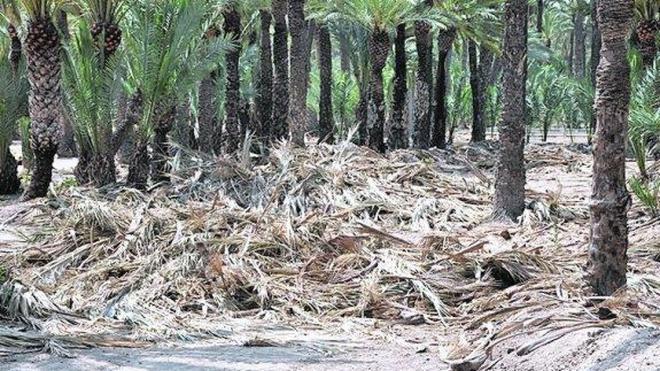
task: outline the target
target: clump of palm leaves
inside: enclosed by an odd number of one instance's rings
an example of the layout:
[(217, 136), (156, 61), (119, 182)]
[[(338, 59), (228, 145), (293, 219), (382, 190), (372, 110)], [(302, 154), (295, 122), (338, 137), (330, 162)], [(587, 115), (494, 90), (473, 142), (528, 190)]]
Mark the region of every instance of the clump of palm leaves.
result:
[(632, 93), (629, 120), (629, 136), (630, 148), (633, 153), (642, 178), (648, 178), (647, 169), (647, 159), (649, 154), (660, 151), (658, 147), (658, 139), (660, 136), (660, 97), (658, 94), (658, 86), (660, 86), (660, 58), (657, 58), (655, 64), (648, 68), (639, 70), (634, 76), (632, 84), (633, 89)]
[(653, 217), (659, 216), (660, 204), (660, 181), (645, 181), (633, 176), (629, 181), (629, 185), (631, 190), (642, 204), (646, 208), (647, 208)]

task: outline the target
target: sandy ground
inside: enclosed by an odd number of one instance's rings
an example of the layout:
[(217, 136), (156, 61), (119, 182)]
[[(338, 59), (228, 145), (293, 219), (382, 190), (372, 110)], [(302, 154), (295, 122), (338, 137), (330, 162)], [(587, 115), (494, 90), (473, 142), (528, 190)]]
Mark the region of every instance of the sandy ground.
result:
[[(444, 333), (441, 328), (426, 325), (416, 326), (391, 325), (374, 322), (374, 327), (385, 327), (373, 332), (379, 335), (362, 339), (345, 338), (331, 351), (315, 346), (313, 338), (303, 332), (299, 335), (301, 340), (312, 339), (305, 345), (256, 347), (244, 347), (241, 343), (213, 342), (184, 343), (145, 349), (92, 349), (75, 352), (73, 358), (66, 358), (44, 353), (3, 356), (0, 351), (0, 369), (9, 370), (207, 370), (449, 370), (449, 365), (445, 362), (457, 335)], [(515, 355), (515, 348), (535, 339), (535, 336), (524, 336), (512, 339), (498, 346), (493, 356), (497, 363), (486, 362), (487, 369), (503, 371), (574, 370), (660, 371), (660, 330), (626, 328), (606, 331), (581, 331), (544, 346), (525, 356)], [(586, 169), (565, 172), (559, 175), (542, 168), (530, 170), (528, 188), (530, 192), (555, 192), (562, 195), (562, 200), (584, 205), (588, 200), (591, 180)], [(6, 224), (13, 215), (30, 208), (31, 204), (19, 204), (16, 199), (0, 200), (0, 250), (18, 241)], [(57, 181), (71, 175), (76, 160), (58, 159), (55, 164)], [(565, 143), (567, 137), (558, 135), (551, 137)], [(588, 238), (588, 231), (584, 231), (580, 238)], [(267, 339), (270, 333), (266, 329), (262, 335)], [(631, 172), (635, 168), (631, 162)]]

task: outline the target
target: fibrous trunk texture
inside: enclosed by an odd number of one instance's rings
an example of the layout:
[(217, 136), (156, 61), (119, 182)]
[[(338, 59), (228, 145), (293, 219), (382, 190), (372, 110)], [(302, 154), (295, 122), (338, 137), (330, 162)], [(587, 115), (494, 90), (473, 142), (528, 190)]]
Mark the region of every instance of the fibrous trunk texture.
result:
[(289, 12), (288, 16), (291, 41), (290, 59), (291, 63), (290, 67), (291, 71), (289, 95), (290, 99), (289, 116), (289, 130), (294, 144), (298, 146), (305, 146), (304, 139), (307, 126), (307, 111), (306, 107), (307, 89), (307, 45), (306, 24), (304, 10), (305, 0), (289, 0)]
[(9, 58), (14, 74), (18, 73), (20, 60), (22, 55), (22, 43), (18, 34), (17, 30), (13, 24), (9, 24), (7, 27), (7, 31), (10, 37), (11, 41), (11, 46), (10, 51)]
[(29, 99), (29, 111), (32, 122), (31, 129), (31, 144), (34, 155), (34, 167), (30, 184), (24, 196), (25, 200), (46, 196), (52, 177), (52, 165), (62, 135), (60, 121), (62, 100), (60, 86), (60, 59), (61, 47), (59, 35), (50, 18), (44, 19), (33, 19), (28, 22), (28, 32), (25, 46), (28, 68), (28, 75), (31, 87)]
[(488, 107), (488, 91), (490, 87), (491, 75), (493, 71), (494, 55), (492, 51), (485, 47), (481, 47), (479, 53), (479, 63), (478, 67), (479, 87), (478, 96), (481, 113), (479, 117), (481, 121), (478, 126), (483, 130), (483, 139), (486, 140), (486, 130), (489, 126), (488, 115), (486, 114)]
[(527, 43), (527, 0), (507, 0), (505, 4), (505, 31), (503, 41), (503, 109), (500, 132), (501, 151), (497, 171), (494, 201), (494, 215), (498, 218), (509, 218), (514, 220), (523, 214), (525, 203), (525, 184), (526, 180), (524, 158), (524, 149), (526, 114)]
[(8, 148), (4, 156), (0, 156), (0, 195), (8, 195), (17, 193), (20, 189), (20, 182), (17, 171), (18, 169), (18, 162)]
[(393, 150), (407, 148), (409, 144), (407, 128), (405, 115), (406, 99), (408, 93), (407, 84), (407, 66), (406, 43), (406, 24), (401, 24), (397, 27), (397, 31), (394, 48), (395, 58), (395, 69), (392, 110), (392, 115), (388, 142), (389, 148)]
[(598, 22), (602, 40), (601, 58), (597, 73), (596, 105), (597, 125), (594, 147), (593, 180), (590, 210), (591, 214), (591, 241), (589, 249), (588, 277), (591, 285), (598, 295), (610, 295), (626, 284), (628, 236), (627, 214), (631, 201), (626, 185), (625, 161), (629, 103), (630, 99), (630, 66), (627, 59), (627, 34), (633, 17), (633, 0), (611, 0), (598, 2)]
[(418, 65), (415, 89), (415, 118), (413, 136), (413, 141), (415, 148), (425, 149), (429, 148), (430, 142), (431, 107), (432, 85), (431, 46), (431, 27), (429, 23), (424, 21), (416, 21), (415, 26), (416, 46), (418, 58)]
[(339, 34), (340, 52), (340, 56), (341, 70), (346, 74), (351, 74), (351, 60), (350, 56), (351, 50), (350, 41), (348, 37), (343, 34)]
[(435, 147), (445, 149), (447, 142), (446, 138), (447, 124), (447, 118), (448, 116), (446, 104), (447, 100), (447, 59), (456, 35), (456, 29), (451, 28), (439, 31), (438, 38), (438, 63), (436, 75), (435, 104), (434, 126), (432, 144)]
[(270, 132), (271, 139), (276, 139), (285, 138), (288, 134), (289, 89), (289, 60), (288, 37), (288, 28), (286, 19), (288, 4), (288, 0), (273, 0), (272, 4), (274, 23), (273, 48), (274, 75), (273, 92), (273, 99), (272, 128)]
[[(241, 51), (242, 50), (240, 41), (241, 27), (241, 17), (239, 11), (233, 6), (223, 12), (224, 20), (224, 32), (232, 41), (232, 48), (226, 54), (225, 62), (226, 66), (225, 119), (224, 125), (226, 130), (225, 141), (225, 148), (228, 153), (236, 151), (239, 147), (241, 140), (241, 136), (239, 116), (240, 104), (240, 71), (239, 66)], [(220, 153), (221, 149), (216, 146), (215, 152)], [(222, 130), (218, 126), (217, 130)]]
[(217, 97), (217, 71), (212, 71), (209, 76), (203, 79), (200, 84), (198, 96), (199, 108), (198, 113), (199, 150), (207, 154), (214, 154), (215, 144), (218, 141), (217, 134), (221, 134), (221, 128), (219, 127)]
[(257, 105), (257, 112), (259, 129), (257, 135), (263, 138), (267, 138), (271, 137), (273, 109), (273, 55), (270, 30), (272, 22), (272, 14), (267, 10), (260, 10), (259, 14), (261, 22), (260, 55), (260, 78), (258, 82)]
[(176, 118), (176, 106), (172, 106), (167, 108), (160, 114), (154, 127), (153, 150), (151, 165), (151, 178), (153, 183), (169, 181), (169, 168), (170, 146), (169, 144), (168, 135), (174, 126)]
[(328, 27), (323, 25), (319, 28), (318, 37), (318, 52), (320, 75), (320, 88), (319, 111), (319, 139), (321, 142), (334, 143), (334, 122), (332, 96), (333, 79), (332, 72), (332, 46), (330, 33)]
[(658, 51), (658, 48), (656, 40), (656, 35), (660, 28), (660, 21), (648, 20), (645, 19), (640, 21), (635, 30), (635, 35), (637, 47), (642, 57), (643, 66), (647, 68), (653, 65)]
[(386, 31), (377, 29), (373, 31), (369, 41), (369, 54), (371, 58), (371, 73), (369, 95), (369, 100), (367, 112), (367, 118), (368, 146), (378, 152), (385, 153), (386, 149), (384, 139), (385, 109), (385, 104), (383, 82), (383, 71), (389, 54), (390, 44), (389, 36)]
[(150, 167), (150, 155), (148, 149), (148, 141), (144, 138), (136, 138), (134, 149), (132, 151), (129, 166), (129, 170), (127, 178), (127, 182), (128, 186), (141, 190), (147, 189)]
[(469, 41), (468, 51), (469, 55), (470, 77), (470, 82), (472, 98), (472, 125), (471, 142), (474, 143), (485, 141), (486, 128), (483, 119), (483, 108), (481, 105), (482, 101), (480, 97), (481, 92), (478, 55), (477, 54), (477, 44), (473, 41)]
[(584, 24), (585, 24), (585, 17), (582, 11), (578, 11), (575, 16), (575, 27), (574, 58), (574, 75), (580, 79), (585, 77), (586, 65), (586, 49), (585, 42), (586, 36)]
[[(596, 84), (596, 76), (600, 57), (601, 39), (598, 25), (597, 8), (598, 0), (591, 0), (592, 13), (591, 15), (592, 27), (591, 50), (591, 64), (590, 69), (592, 86), (595, 92)], [(593, 113), (588, 134), (588, 139), (591, 145), (591, 140), (596, 124), (596, 115)]]

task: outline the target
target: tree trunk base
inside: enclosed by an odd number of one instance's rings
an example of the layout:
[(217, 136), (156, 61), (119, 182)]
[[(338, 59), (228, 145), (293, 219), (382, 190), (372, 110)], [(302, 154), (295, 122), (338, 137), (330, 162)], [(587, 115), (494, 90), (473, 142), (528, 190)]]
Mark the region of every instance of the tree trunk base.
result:
[(34, 149), (34, 165), (31, 181), (23, 197), (25, 201), (47, 196), (49, 187), (52, 179), (53, 166), (54, 158), (57, 152), (57, 146), (49, 149)]
[(18, 163), (14, 157), (8, 149), (5, 158), (4, 165), (0, 169), (0, 195), (6, 195), (15, 194), (19, 192), (21, 184), (17, 173), (18, 167)]
[(147, 188), (150, 168), (150, 157), (148, 151), (148, 145), (144, 142), (138, 142), (134, 149), (130, 159), (129, 171), (127, 179), (127, 183), (129, 186), (139, 190), (143, 190)]

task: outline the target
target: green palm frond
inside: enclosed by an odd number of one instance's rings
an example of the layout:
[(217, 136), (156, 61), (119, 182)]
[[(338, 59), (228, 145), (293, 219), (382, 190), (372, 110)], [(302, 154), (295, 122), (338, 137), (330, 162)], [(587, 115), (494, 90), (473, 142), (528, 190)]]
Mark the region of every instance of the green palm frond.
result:
[[(7, 58), (3, 57), (0, 60), (0, 167), (4, 162), (7, 148), (8, 148), (16, 131), (17, 122), (20, 117), (27, 115), (27, 95), (29, 87), (26, 77), (24, 64), (22, 61), (18, 74), (14, 74), (10, 63)], [(5, 56), (7, 53), (7, 44), (5, 39), (0, 47), (0, 55)]]

